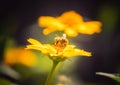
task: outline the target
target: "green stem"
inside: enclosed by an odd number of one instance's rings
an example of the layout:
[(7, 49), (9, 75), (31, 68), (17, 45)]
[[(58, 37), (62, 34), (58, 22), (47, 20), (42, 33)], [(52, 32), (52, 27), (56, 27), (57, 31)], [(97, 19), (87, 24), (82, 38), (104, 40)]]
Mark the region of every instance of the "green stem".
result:
[(49, 74), (45, 83), (45, 85), (50, 85), (54, 72), (59, 62), (57, 61), (53, 61), (53, 66), (50, 73)]

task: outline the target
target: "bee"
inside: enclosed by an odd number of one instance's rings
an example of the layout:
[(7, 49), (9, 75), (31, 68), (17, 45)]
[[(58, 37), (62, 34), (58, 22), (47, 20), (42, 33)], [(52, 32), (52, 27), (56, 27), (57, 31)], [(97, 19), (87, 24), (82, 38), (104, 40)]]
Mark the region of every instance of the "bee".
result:
[(66, 37), (66, 33), (65, 35), (64, 33), (62, 37), (56, 36), (54, 39), (54, 46), (60, 48), (64, 48), (68, 45), (68, 41)]

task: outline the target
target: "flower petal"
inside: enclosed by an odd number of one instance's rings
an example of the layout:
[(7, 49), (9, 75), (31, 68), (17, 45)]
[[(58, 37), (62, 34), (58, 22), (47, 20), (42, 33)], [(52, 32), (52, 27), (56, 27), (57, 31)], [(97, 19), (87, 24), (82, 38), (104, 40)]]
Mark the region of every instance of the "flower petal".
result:
[(63, 52), (63, 56), (67, 57), (78, 56), (91, 56), (91, 53), (83, 50), (73, 48), (76, 46), (70, 45), (66, 48), (65, 49)]
[(91, 35), (92, 34), (101, 32), (101, 25), (103, 25), (99, 22), (95, 21), (91, 21), (89, 22), (85, 22), (78, 25), (76, 27), (79, 33), (84, 34), (90, 34)]
[(35, 45), (26, 45), (28, 46), (24, 49), (29, 49), (38, 50), (45, 54), (48, 53), (46, 49), (41, 46)]
[(44, 45), (26, 45), (28, 46), (24, 49), (31, 49), (38, 50), (45, 54), (55, 54), (56, 52), (56, 51), (51, 45), (47, 44), (42, 44)]
[(47, 50), (49, 54), (56, 54), (56, 52), (57, 52), (55, 48), (53, 48), (53, 46), (48, 44), (44, 44), (44, 47), (46, 47), (46, 51)]
[(27, 39), (28, 42), (34, 45), (40, 45), (42, 44), (38, 41), (32, 38)]
[(63, 30), (64, 28), (64, 26), (60, 21), (53, 17), (47, 16), (41, 16), (38, 21), (38, 24), (42, 27), (46, 27), (52, 29)]
[(50, 34), (50, 33), (55, 31), (57, 29), (46, 28), (43, 30), (43, 34), (46, 35)]
[(91, 52), (83, 51), (85, 50), (75, 49), (74, 52), (76, 55), (81, 56), (91, 56)]
[(64, 12), (62, 15), (57, 18), (58, 19), (61, 21), (63, 22), (61, 23), (72, 25), (73, 24), (77, 24), (81, 22), (83, 22), (83, 17), (74, 11), (67, 11), (69, 12)]
[(71, 28), (67, 28), (64, 30), (67, 35), (70, 36), (74, 37), (78, 35), (78, 33), (75, 29)]

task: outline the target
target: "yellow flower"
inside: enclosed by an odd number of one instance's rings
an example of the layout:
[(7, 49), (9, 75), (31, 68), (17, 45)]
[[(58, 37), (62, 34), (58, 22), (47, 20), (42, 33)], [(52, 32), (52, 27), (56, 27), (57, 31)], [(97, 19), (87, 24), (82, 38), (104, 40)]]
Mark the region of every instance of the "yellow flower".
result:
[(27, 45), (26, 49), (33, 49), (41, 51), (42, 53), (48, 55), (52, 60), (56, 60), (61, 61), (69, 58), (73, 56), (91, 56), (91, 53), (80, 49), (75, 48), (75, 47), (76, 46), (67, 44), (69, 43), (67, 39), (66, 40), (66, 36), (64, 33), (62, 37), (57, 36), (56, 38), (55, 36), (54, 43), (53, 45), (47, 44), (43, 44), (36, 40), (31, 38), (29, 39), (28, 40), (29, 43), (31, 43), (31, 45)]
[(4, 63), (7, 65), (11, 65), (19, 63), (23, 64), (27, 66), (31, 66), (34, 65), (37, 59), (36, 55), (32, 52), (28, 50), (24, 50), (26, 49), (19, 47), (21, 48), (12, 48), (6, 49), (4, 56)]
[(52, 32), (57, 31), (63, 31), (69, 36), (74, 37), (78, 35), (79, 33), (84, 34), (90, 34), (90, 35), (92, 34), (101, 32), (101, 24), (102, 26), (101, 22), (97, 21), (90, 21), (84, 22), (83, 17), (74, 11), (69, 11), (64, 13), (60, 16), (56, 17), (47, 16), (43, 16), (39, 17), (38, 22), (39, 26), (44, 27), (45, 27), (43, 31), (44, 34), (46, 35)]
[(59, 85), (64, 85), (62, 84), (56, 84)]

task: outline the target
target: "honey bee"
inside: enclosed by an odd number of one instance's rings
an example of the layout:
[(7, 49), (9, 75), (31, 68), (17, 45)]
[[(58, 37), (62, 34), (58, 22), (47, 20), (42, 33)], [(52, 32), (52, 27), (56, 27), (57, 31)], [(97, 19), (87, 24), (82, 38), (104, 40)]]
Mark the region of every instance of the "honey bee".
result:
[(64, 48), (68, 45), (68, 41), (66, 37), (66, 33), (65, 35), (64, 33), (62, 37), (56, 36), (54, 39), (54, 46), (58, 48)]

